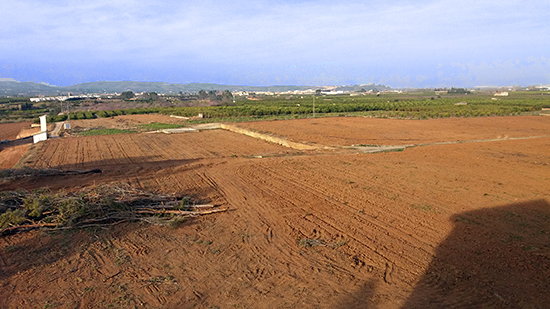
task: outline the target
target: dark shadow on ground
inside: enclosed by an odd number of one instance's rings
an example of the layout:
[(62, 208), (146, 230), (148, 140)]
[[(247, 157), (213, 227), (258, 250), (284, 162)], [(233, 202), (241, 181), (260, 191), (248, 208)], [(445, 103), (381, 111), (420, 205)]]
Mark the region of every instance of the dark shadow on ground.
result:
[(340, 305), (334, 308), (337, 309), (352, 309), (357, 308), (357, 309), (361, 308), (362, 309), (377, 308), (373, 302), (373, 297), (376, 292), (376, 285), (377, 281), (375, 279), (371, 279), (366, 283), (365, 283), (357, 293), (356, 292), (353, 299), (349, 299)]
[(33, 143), (33, 137), (31, 136), (23, 138), (20, 139), (12, 140), (11, 140), (8, 142), (7, 142), (0, 144), (0, 151), (1, 151), (8, 148), (26, 144), (30, 144)]
[(122, 162), (115, 160), (102, 160), (90, 162), (83, 164), (71, 165), (63, 165), (52, 167), (56, 170), (63, 171), (84, 171), (92, 169), (99, 169), (102, 173), (90, 173), (81, 175), (73, 173), (46, 175), (42, 175), (38, 172), (34, 175), (12, 179), (12, 180), (0, 183), (0, 190), (13, 190), (21, 188), (30, 189), (34, 189), (44, 187), (48, 187), (55, 190), (73, 186), (76, 184), (81, 187), (105, 182), (120, 181), (126, 180), (130, 177), (138, 177), (141, 179), (147, 179), (148, 175), (154, 175), (158, 176), (159, 171), (170, 168), (183, 167), (187, 170), (194, 169), (200, 166), (200, 159), (191, 159), (150, 161), (157, 157), (154, 156), (134, 158), (138, 162)]
[(451, 219), (456, 224), (450, 235), (438, 246), (433, 260), (402, 308), (549, 308), (550, 304), (550, 203), (542, 199), (499, 207), (455, 214)]

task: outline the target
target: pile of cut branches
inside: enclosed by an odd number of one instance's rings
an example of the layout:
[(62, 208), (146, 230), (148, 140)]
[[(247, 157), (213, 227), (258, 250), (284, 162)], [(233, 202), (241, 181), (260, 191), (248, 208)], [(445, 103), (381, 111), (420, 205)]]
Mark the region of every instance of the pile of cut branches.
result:
[(198, 205), (187, 196), (170, 195), (135, 189), (127, 184), (118, 183), (86, 188), (78, 192), (66, 192), (62, 191), (55, 193), (48, 189), (40, 189), (29, 192), (24, 190), (0, 192), (0, 235), (4, 235), (39, 228), (62, 229), (106, 226), (131, 221), (144, 221), (149, 223), (176, 226), (183, 222), (185, 218), (218, 212), (227, 211), (210, 204)]

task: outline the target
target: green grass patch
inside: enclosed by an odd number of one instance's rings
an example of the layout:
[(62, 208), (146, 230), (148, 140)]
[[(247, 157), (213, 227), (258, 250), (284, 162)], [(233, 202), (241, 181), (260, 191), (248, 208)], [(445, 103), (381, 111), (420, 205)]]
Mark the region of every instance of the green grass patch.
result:
[(166, 129), (172, 129), (185, 127), (185, 125), (178, 124), (174, 124), (160, 123), (153, 122), (153, 123), (138, 125), (137, 127), (142, 130), (145, 131), (152, 131)]
[(436, 209), (433, 206), (429, 205), (419, 205), (411, 204), (410, 206), (414, 209), (421, 210), (425, 212), (438, 213)]
[(136, 131), (128, 130), (114, 129), (110, 129), (102, 128), (100, 129), (94, 129), (86, 131), (79, 132), (80, 137), (81, 136), (89, 136), (104, 135), (121, 134), (125, 134), (136, 133)]

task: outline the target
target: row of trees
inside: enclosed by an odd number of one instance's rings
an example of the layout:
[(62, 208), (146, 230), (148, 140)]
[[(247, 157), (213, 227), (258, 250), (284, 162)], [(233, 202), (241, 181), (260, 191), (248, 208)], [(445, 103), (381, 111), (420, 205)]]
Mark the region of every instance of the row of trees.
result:
[(208, 100), (211, 102), (220, 103), (224, 105), (230, 105), (235, 102), (233, 102), (233, 97), (232, 93), (228, 90), (223, 91), (223, 92), (211, 90), (210, 91), (200, 90), (198, 93), (198, 99), (201, 100)]
[(449, 89), (447, 88), (435, 88), (434, 91), (446, 91), (450, 94), (467, 94), (471, 93), (470, 91), (465, 88), (455, 88), (453, 87)]
[[(384, 112), (392, 112), (402, 116), (416, 118), (463, 117), (493, 115), (508, 115), (531, 111), (540, 110), (549, 101), (536, 98), (527, 98), (500, 100), (496, 101), (478, 98), (472, 98), (467, 105), (455, 105), (460, 99), (447, 98), (438, 100), (422, 99), (394, 100), (390, 101), (381, 98), (363, 99), (355, 99), (347, 97), (324, 100), (318, 100), (315, 105), (315, 112), (320, 113), (327, 113)], [(241, 102), (237, 105), (220, 105), (185, 107), (158, 107), (123, 109), (107, 111), (79, 111), (71, 113), (71, 119), (85, 119), (109, 117), (126, 114), (140, 114), (155, 113), (170, 114), (191, 117), (201, 113), (206, 117), (226, 117), (284, 115), (302, 115), (312, 113), (312, 101), (304, 99), (288, 100), (281, 100)], [(48, 121), (66, 121), (67, 115), (52, 116)], [(211, 94), (205, 91), (206, 95), (206, 101)], [(223, 97), (223, 93), (214, 95)], [(229, 99), (227, 93), (224, 98)]]
[[(209, 100), (209, 101), (223, 104), (227, 105), (228, 104), (233, 103), (233, 97), (232, 93), (228, 90), (223, 91), (219, 91), (209, 90), (211, 91), (200, 90), (197, 95), (199, 100)], [(125, 91), (120, 94), (120, 99), (127, 100), (135, 98), (143, 100), (158, 100), (159, 96), (156, 92), (147, 93), (137, 96), (131, 91)]]

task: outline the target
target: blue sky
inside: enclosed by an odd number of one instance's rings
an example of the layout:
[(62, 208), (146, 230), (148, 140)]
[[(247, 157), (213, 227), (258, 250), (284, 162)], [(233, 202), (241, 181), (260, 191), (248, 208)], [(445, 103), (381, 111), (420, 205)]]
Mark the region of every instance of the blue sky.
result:
[(0, 78), (12, 78), (22, 81), (44, 82), (61, 86), (84, 82), (107, 80), (159, 81), (173, 83), (204, 82), (245, 85), (333, 85), (379, 83), (395, 87), (417, 87), (550, 84), (550, 0), (516, 1), (512, 0), (354, 1), (270, 1), (228, 0), (184, 1), (98, 0), (94, 1), (66, 0), (35, 1), (27, 0), (0, 0), (3, 15), (0, 30)]

